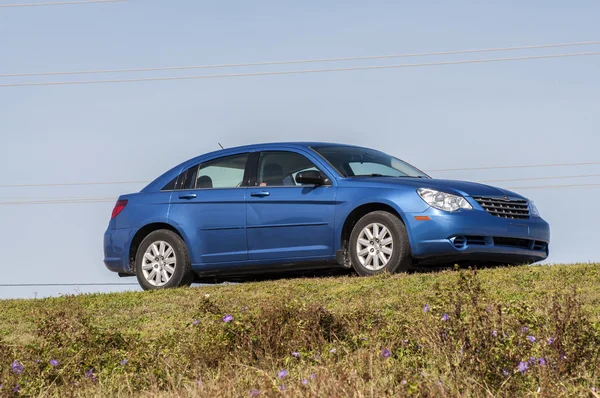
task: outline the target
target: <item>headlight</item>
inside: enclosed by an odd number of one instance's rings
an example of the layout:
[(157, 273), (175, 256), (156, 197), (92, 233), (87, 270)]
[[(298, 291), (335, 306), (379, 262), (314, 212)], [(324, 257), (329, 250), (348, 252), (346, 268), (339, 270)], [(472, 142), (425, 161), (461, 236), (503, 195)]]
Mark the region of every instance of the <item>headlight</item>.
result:
[(532, 216), (537, 217), (541, 217), (540, 213), (538, 209), (532, 200), (531, 202), (530, 200), (530, 212)]
[(424, 201), (432, 207), (444, 211), (453, 212), (460, 209), (471, 210), (472, 206), (468, 203), (466, 199), (460, 196), (425, 188), (420, 188), (416, 191)]

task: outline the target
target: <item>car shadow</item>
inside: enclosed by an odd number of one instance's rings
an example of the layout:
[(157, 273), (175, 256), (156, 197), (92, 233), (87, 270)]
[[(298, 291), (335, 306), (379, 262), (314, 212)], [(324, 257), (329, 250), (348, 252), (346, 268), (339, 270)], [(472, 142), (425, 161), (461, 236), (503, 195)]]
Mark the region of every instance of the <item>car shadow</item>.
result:
[[(333, 267), (324, 264), (313, 268), (298, 270), (290, 270), (284, 269), (272, 271), (232, 275), (224, 275), (198, 276), (194, 282), (196, 284), (206, 285), (270, 281), (287, 280), (310, 278), (324, 278), (344, 276), (352, 276), (359, 277), (354, 270), (337, 266)], [(496, 264), (485, 264), (481, 265), (473, 264), (462, 264), (457, 266), (456, 264), (446, 264), (448, 265), (428, 266), (413, 266), (405, 272), (408, 274), (425, 274), (434, 273), (446, 270), (485, 269), (505, 267), (508, 265)]]

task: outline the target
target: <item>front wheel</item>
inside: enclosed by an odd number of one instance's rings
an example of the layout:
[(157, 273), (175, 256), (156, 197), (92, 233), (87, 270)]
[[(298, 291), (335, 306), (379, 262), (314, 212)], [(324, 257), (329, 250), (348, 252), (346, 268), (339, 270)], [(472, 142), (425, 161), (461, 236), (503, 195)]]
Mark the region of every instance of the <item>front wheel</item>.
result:
[(158, 230), (149, 234), (141, 243), (137, 251), (135, 268), (138, 281), (141, 287), (145, 290), (149, 290), (164, 289), (191, 285), (194, 277), (188, 252), (185, 243), (182, 238), (173, 232), (168, 230)]
[(350, 236), (349, 244), (352, 266), (359, 275), (367, 276), (385, 272), (392, 273), (407, 270), (412, 262), (408, 237), (405, 226), (399, 218), (392, 214), (384, 211), (376, 211), (367, 214), (360, 219), (355, 225)]

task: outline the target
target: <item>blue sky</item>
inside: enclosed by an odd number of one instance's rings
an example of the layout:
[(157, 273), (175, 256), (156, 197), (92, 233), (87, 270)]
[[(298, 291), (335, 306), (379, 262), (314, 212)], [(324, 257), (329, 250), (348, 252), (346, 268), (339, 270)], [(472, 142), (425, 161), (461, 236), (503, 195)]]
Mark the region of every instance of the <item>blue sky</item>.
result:
[[(0, 88), (0, 134), (2, 145), (0, 185), (100, 181), (149, 180), (183, 160), (218, 147), (277, 140), (320, 140), (346, 142), (382, 149), (423, 169), (599, 161), (600, 129), (600, 56), (576, 58), (352, 72), (161, 82), (47, 87)], [(600, 3), (588, 0), (570, 4), (560, 1), (400, 2), (386, 1), (306, 2), (244, 1), (138, 0), (115, 4), (0, 9), (0, 73), (37, 72), (234, 63), (422, 52), (600, 40)], [(102, 262), (102, 238), (113, 203), (87, 204), (0, 206), (0, 253), (5, 253), (1, 283), (135, 282), (107, 271)], [(552, 228), (551, 263), (600, 261), (595, 233), (600, 213), (593, 207), (599, 188), (525, 189), (518, 191), (536, 201)], [(0, 188), (0, 200), (63, 197), (113, 197), (142, 188), (142, 184), (63, 188)], [(437, 177), (474, 180), (600, 174), (600, 166), (431, 173)], [(326, 64), (327, 67), (376, 65), (591, 51), (600, 51), (598, 46), (503, 53)], [(0, 298), (44, 296), (76, 292), (75, 288), (0, 288)], [(75, 79), (144, 77), (241, 72), (241, 68), (215, 70), (84, 76)], [(504, 187), (565, 184), (600, 184), (600, 178), (497, 183)], [(0, 78), (0, 83), (74, 79), (73, 77)], [(292, 70), (298, 66), (251, 67), (243, 71)], [(79, 288), (80, 292), (114, 290), (118, 288)]]

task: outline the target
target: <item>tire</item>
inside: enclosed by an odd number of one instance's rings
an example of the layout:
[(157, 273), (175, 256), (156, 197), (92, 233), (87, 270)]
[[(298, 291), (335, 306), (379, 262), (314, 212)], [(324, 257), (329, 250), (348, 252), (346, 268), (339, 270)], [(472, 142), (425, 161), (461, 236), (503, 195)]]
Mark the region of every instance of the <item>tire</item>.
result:
[(155, 290), (173, 288), (191, 285), (194, 279), (194, 274), (191, 267), (191, 262), (185, 243), (181, 237), (172, 231), (163, 229), (155, 231), (146, 236), (140, 244), (136, 254), (135, 271), (138, 282), (143, 290)]
[[(364, 276), (386, 273), (406, 272), (412, 263), (410, 248), (407, 231), (401, 220), (393, 214), (383, 211), (374, 211), (363, 216), (355, 225), (350, 236), (348, 247), (350, 253), (352, 266), (359, 275)], [(370, 231), (372, 239), (369, 238)], [(369, 254), (372, 255), (369, 261)], [(385, 233), (383, 226), (387, 231)]]

